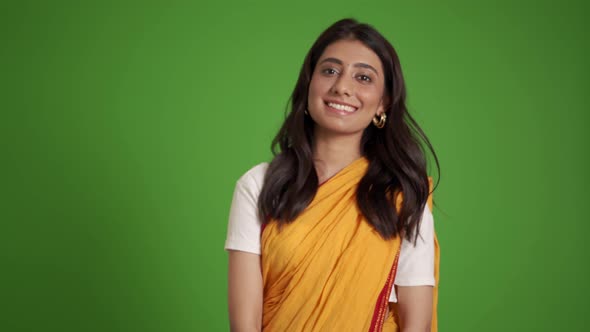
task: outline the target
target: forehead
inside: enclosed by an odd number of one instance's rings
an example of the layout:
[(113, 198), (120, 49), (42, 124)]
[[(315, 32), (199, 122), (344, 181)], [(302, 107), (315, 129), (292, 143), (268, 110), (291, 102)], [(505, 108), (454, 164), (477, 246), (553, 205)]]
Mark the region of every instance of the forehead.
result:
[(318, 62), (320, 62), (326, 58), (336, 58), (342, 61), (345, 65), (349, 65), (357, 63), (365, 63), (377, 68), (381, 73), (382, 69), (381, 62), (377, 54), (361, 42), (357, 40), (339, 40), (327, 46), (320, 58)]

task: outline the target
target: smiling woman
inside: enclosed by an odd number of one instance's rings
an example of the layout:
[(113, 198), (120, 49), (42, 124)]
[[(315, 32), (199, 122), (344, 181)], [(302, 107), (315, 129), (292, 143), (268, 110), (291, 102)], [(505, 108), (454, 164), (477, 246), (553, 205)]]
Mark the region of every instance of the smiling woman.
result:
[(383, 71), (379, 58), (373, 51), (358, 40), (345, 39), (333, 43), (326, 48), (313, 74), (309, 89), (308, 110), (316, 126), (315, 134), (323, 136), (340, 133), (355, 136), (359, 143), (364, 129), (368, 127), (374, 117), (384, 113), (384, 78), (378, 73)]
[(389, 42), (371, 26), (345, 18), (335, 23), (321, 34), (307, 54), (291, 99), (291, 110), (273, 143), (274, 159), (269, 163), (262, 163), (247, 171), (237, 182), (231, 208), (225, 247), (229, 252), (229, 314), (232, 331), (437, 331), (436, 314), (439, 252), (432, 214), (432, 182), (426, 171), (427, 167), (421, 141), (431, 150), (438, 169), (438, 160), (426, 136), (408, 112), (405, 104), (406, 92), (398, 56)]

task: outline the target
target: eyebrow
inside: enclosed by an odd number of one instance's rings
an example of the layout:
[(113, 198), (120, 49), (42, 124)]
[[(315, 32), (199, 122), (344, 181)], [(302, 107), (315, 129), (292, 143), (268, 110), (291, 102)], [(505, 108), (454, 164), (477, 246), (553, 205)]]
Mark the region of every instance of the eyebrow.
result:
[[(352, 66), (355, 67), (365, 68), (374, 71), (378, 76), (378, 71), (372, 66), (368, 64), (364, 63), (356, 63)], [(325, 62), (330, 62), (335, 63), (341, 65), (343, 65), (343, 62), (340, 60), (336, 58), (327, 58), (323, 60), (319, 63), (321, 64)]]

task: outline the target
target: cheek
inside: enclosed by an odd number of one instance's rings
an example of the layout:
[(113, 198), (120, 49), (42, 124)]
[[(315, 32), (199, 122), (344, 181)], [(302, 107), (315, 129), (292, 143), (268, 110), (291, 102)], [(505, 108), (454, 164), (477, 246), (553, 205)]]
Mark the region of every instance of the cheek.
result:
[(316, 81), (312, 79), (310, 82), (310, 84), (308, 90), (308, 97), (310, 98), (314, 97), (317, 93), (317, 85)]
[(366, 105), (370, 105), (374, 106), (378, 105), (382, 97), (382, 94), (380, 93), (382, 90), (376, 87), (372, 87), (359, 91), (358, 94), (359, 98), (361, 98)]
[(314, 107), (317, 107), (321, 101), (322, 99), (323, 94), (320, 90), (316, 89), (319, 87), (315, 86), (315, 87), (310, 86), (310, 88), (308, 98), (308, 104), (311, 105), (317, 105)]
[(323, 95), (330, 88), (330, 84), (329, 80), (320, 78), (312, 78), (309, 89), (310, 95), (313, 94), (317, 96), (318, 95)]

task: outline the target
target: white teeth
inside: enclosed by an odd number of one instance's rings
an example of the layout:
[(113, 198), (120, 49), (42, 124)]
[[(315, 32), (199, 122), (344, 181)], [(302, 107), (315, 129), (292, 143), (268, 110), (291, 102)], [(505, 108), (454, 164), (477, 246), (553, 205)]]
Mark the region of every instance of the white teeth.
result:
[(348, 112), (352, 112), (356, 111), (356, 108), (351, 106), (343, 105), (329, 102), (328, 105), (329, 106), (336, 109), (341, 110)]

